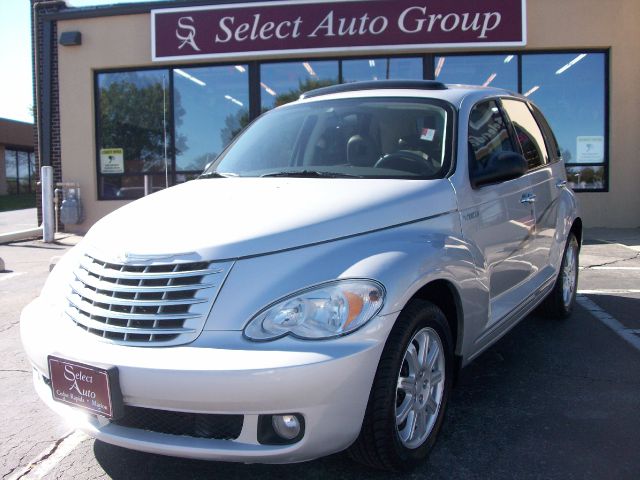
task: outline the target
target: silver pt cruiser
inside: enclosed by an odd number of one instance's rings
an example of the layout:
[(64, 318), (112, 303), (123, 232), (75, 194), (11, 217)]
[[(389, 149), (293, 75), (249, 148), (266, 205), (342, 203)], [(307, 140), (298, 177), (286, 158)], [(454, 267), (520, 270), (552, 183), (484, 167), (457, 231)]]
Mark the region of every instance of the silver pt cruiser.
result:
[(241, 134), (198, 179), (145, 197), (106, 216), (56, 265), (41, 294), (21, 314), (21, 333), (37, 392), (51, 409), (73, 420), (80, 429), (105, 442), (158, 454), (226, 461), (282, 463), (303, 461), (347, 449), (358, 462), (390, 470), (409, 469), (426, 457), (440, 431), (455, 374), (538, 306), (550, 317), (566, 318), (574, 308), (582, 227), (574, 194), (568, 189), (557, 141), (539, 109), (525, 98), (500, 89), (443, 85), (437, 82), (388, 82), (339, 85), (309, 92), (298, 101), (266, 113)]

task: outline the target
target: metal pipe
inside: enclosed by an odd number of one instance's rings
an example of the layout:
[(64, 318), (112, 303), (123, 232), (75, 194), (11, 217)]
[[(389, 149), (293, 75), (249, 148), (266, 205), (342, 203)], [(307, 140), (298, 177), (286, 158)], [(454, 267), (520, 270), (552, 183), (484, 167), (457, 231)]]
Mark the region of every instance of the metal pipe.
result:
[(60, 209), (59, 200), (59, 194), (61, 193), (61, 189), (57, 187), (54, 191), (54, 199), (55, 221), (55, 232), (58, 233), (59, 231), (59, 207)]
[(150, 195), (152, 192), (152, 177), (149, 175), (144, 175), (144, 196)]
[(42, 225), (43, 231), (43, 241), (46, 243), (52, 243), (55, 239), (54, 225), (53, 182), (53, 167), (49, 166), (43, 166), (41, 169), (42, 195), (42, 207), (43, 221)]

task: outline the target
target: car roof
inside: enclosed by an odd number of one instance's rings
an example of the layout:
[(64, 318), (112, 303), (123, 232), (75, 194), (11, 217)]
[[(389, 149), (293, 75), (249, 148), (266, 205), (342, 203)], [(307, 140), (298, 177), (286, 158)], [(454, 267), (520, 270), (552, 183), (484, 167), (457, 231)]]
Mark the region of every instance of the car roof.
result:
[(464, 100), (475, 102), (483, 98), (499, 96), (510, 96), (521, 97), (521, 95), (501, 88), (455, 84), (447, 84), (426, 80), (399, 81), (395, 80), (380, 80), (378, 81), (356, 82), (325, 87), (307, 92), (301, 95), (300, 100), (294, 103), (334, 99), (384, 97), (413, 97), (442, 99), (459, 107)]

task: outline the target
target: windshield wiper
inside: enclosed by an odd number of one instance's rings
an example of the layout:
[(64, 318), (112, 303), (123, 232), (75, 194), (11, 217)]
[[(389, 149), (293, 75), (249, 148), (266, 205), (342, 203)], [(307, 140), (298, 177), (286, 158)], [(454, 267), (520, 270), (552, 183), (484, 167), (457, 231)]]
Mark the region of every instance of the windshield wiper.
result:
[(235, 177), (238, 175), (231, 173), (223, 173), (215, 171), (210, 171), (212, 172), (206, 172), (200, 175), (198, 178), (222, 178)]
[(293, 177), (316, 178), (363, 178), (356, 175), (341, 173), (309, 170), (303, 170), (301, 171), (283, 171), (268, 173), (261, 175), (261, 177)]

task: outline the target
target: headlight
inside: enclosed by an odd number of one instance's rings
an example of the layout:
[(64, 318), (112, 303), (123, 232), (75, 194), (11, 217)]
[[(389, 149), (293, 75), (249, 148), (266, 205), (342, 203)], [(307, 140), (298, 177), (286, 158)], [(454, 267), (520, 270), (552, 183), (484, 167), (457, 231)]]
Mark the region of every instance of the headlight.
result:
[(385, 293), (383, 285), (371, 280), (354, 279), (335, 281), (310, 288), (280, 300), (256, 315), (245, 328), (244, 335), (253, 340), (270, 340), (289, 335), (304, 339), (324, 339), (344, 335), (352, 332), (365, 324), (379, 312), (383, 305)]

